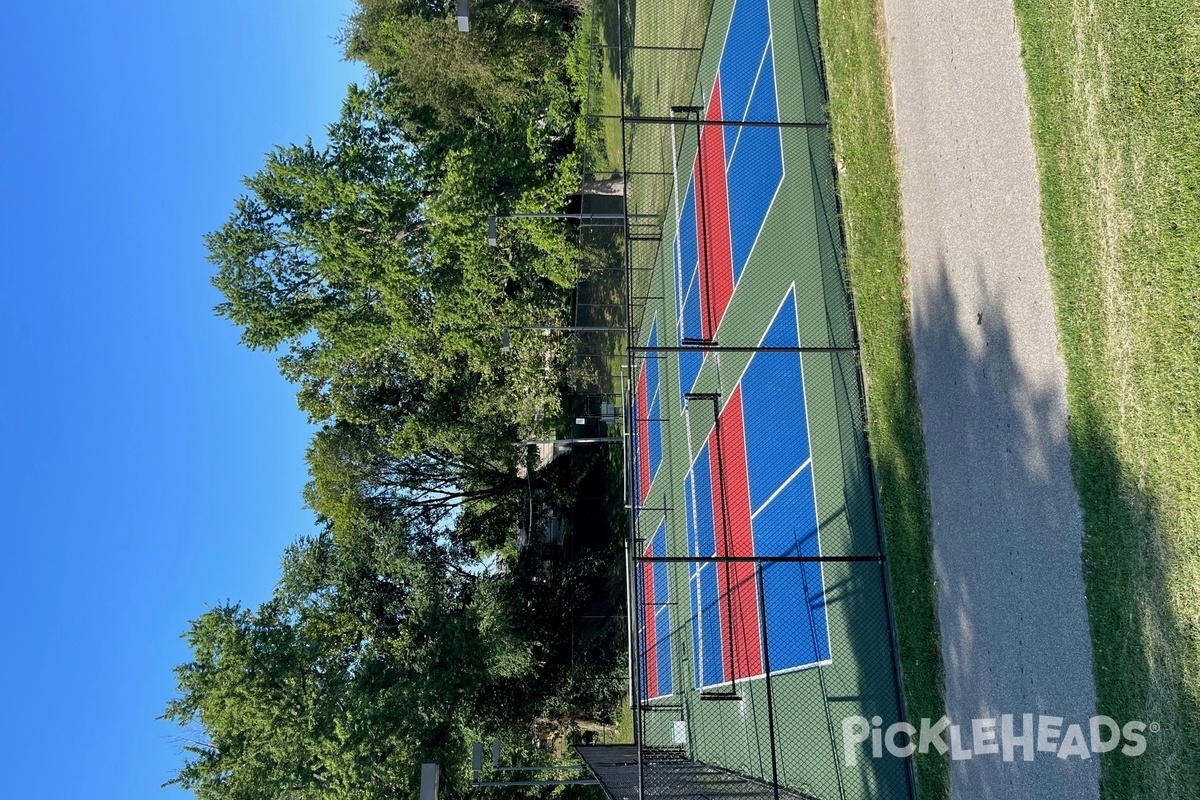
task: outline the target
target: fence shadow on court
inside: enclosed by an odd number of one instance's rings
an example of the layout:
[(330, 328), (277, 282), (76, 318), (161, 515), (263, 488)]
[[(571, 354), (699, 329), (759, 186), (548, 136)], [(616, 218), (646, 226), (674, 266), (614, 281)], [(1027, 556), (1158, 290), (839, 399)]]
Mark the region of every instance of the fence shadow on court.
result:
[(625, 216), (623, 238), (605, 245), (620, 251), (625, 281), (620, 290), (607, 278), (607, 297), (622, 299), (628, 325), (625, 373), (626, 493), (631, 534), (630, 593), (637, 738), (630, 751), (589, 751), (611, 797), (912, 797), (911, 767), (904, 759), (870, 757), (870, 742), (849, 757), (843, 739), (846, 718), (885, 728), (904, 719), (881, 534), (869, 457), (857, 340), (845, 270), (816, 29), (815, 3), (770, 4), (765, 0), (664, 3), (639, 0), (603, 17), (604, 56), (592, 66), (605, 75), (615, 48), (622, 106), (617, 122), (589, 103), (595, 135), (620, 133), (621, 173), (613, 177), (607, 147), (591, 147), (584, 183), (620, 188)]

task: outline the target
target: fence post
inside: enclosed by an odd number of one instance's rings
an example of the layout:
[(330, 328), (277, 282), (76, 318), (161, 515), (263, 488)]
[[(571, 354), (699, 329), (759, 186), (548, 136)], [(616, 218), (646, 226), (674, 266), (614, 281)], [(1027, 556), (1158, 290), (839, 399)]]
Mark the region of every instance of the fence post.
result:
[[(839, 796), (843, 800), (846, 796), (844, 783), (838, 759), (838, 755), (832, 718), (830, 712), (829, 696), (824, 677), (824, 668), (818, 664), (816, 670), (821, 692), (823, 709), (825, 717), (830, 746), (831, 757), (834, 767)], [(808, 606), (808, 614), (809, 626), (814, 655), (818, 652), (816, 630), (812, 614), (811, 601), (804, 565), (800, 565), (800, 570), (802, 590), (806, 606)], [(797, 540), (797, 548), (800, 546)]]
[(769, 734), (771, 753), (772, 783), (775, 800), (779, 800), (779, 781), (777, 763), (773, 693), (767, 630), (768, 632), (765, 605), (765, 593), (761, 562), (755, 562), (754, 566), (756, 575), (758, 602), (758, 612), (760, 627), (763, 633), (762, 638), (762, 645), (767, 703)]

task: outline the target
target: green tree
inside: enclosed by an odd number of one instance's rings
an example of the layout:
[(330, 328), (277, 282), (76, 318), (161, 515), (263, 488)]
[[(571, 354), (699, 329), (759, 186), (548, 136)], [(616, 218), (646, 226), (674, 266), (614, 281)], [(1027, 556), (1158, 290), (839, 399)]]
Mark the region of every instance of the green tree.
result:
[(462, 451), (429, 444), (417, 451), (394, 448), (377, 429), (341, 421), (318, 430), (307, 453), (311, 480), (304, 493), (309, 507), (340, 527), (401, 518), (416, 526), (443, 530), (450, 521), (461, 543), (484, 554), (502, 546), (519, 526), (525, 526), (531, 514), (539, 520), (569, 504), (573, 491), (570, 458), (557, 459), (544, 468), (518, 471), (518, 459), (535, 460), (533, 451), (525, 452), (510, 440), (487, 441), (482, 438)]
[(171, 781), (205, 800), (275, 797), (316, 798), (385, 798), (412, 796), (420, 762), (431, 759), (450, 766), (449, 781), (460, 778), (467, 731), (484, 688), (528, 668), (530, 660), (479, 589), (480, 577), (461, 568), (453, 552), (426, 541), (427, 552), (416, 558), (409, 535), (386, 529), (374, 529), (338, 539), (325, 535), (299, 542), (285, 555), (283, 575), (272, 599), (253, 611), (228, 603), (212, 609), (193, 622), (185, 635), (193, 660), (175, 669), (179, 695), (168, 704), (165, 717), (189, 729), (185, 764)]
[(352, 87), (339, 123), (330, 127), (330, 144), (320, 151), (310, 143), (277, 148), (268, 155), (264, 168), (244, 181), (252, 193), (237, 200), (233, 215), (223, 227), (205, 237), (210, 259), (219, 268), (212, 282), (227, 298), (216, 310), (243, 328), (242, 342), (253, 348), (273, 349), (284, 344), (299, 346), (311, 332), (328, 342), (352, 342), (359, 350), (407, 336), (422, 322), (428, 298), (424, 289), (430, 264), (424, 245), (422, 205), (427, 192), (420, 162), (400, 131), (390, 128), (367, 94)]
[[(347, 54), (368, 64), (374, 75), (364, 87), (351, 87), (323, 148), (309, 142), (274, 149), (247, 184), (227, 223), (204, 239), (224, 298), (216, 311), (240, 327), (245, 346), (280, 352), (280, 372), (297, 386), (298, 403), (320, 427), (308, 452), (311, 482), (305, 496), (326, 529), (288, 549), (274, 597), (254, 610), (225, 602), (195, 619), (185, 635), (193, 658), (176, 669), (178, 692), (164, 715), (187, 729), (184, 764), (171, 782), (203, 798), (386, 798), (412, 795), (421, 761), (442, 762), (451, 793), (464, 779), (466, 743), (484, 733), (520, 742), (534, 719), (571, 717), (572, 710), (612, 705), (589, 688), (587, 668), (571, 666), (570, 619), (583, 601), (596, 564), (548, 569), (559, 554), (537, 541), (519, 555), (510, 540), (519, 523), (534, 527), (573, 492), (569, 463), (518, 478), (518, 442), (554, 431), (570, 348), (565, 337), (517, 334), (512, 352), (499, 352), (502, 328), (566, 325), (582, 255), (569, 227), (545, 220), (505, 219), (501, 247), (487, 247), (483, 237), (488, 213), (559, 211), (579, 185), (579, 160), (574, 150), (579, 98), (564, 63), (569, 25), (577, 10), (571, 0), (482, 0), (475, 4), (472, 34), (452, 30), (450, 0), (359, 0), (343, 36)], [(501, 549), (507, 570), (489, 570), (478, 559)]]
[(567, 23), (579, 10), (561, 0), (482, 0), (472, 3), (472, 30), (467, 36), (457, 30), (454, 16), (455, 2), (413, 2), (409, 0), (357, 0), (358, 10), (351, 16), (341, 38), (348, 57), (362, 61), (388, 82), (391, 107), (422, 142), (442, 141), (481, 122), (493, 122), (516, 109), (527, 116), (546, 103), (542, 93), (548, 73), (557, 74), (562, 68), (568, 40)]
[(541, 230), (534, 236), (513, 235), (500, 252), (483, 241), (487, 211), (509, 189), (526, 203), (560, 203), (567, 182), (554, 167), (522, 160), (525, 142), (504, 144), (493, 131), (481, 129), (465, 137), (457, 150), (434, 164), (411, 142), (382, 105), (382, 90), (377, 82), (364, 90), (351, 87), (340, 122), (330, 128), (329, 145), (319, 150), (311, 144), (275, 149), (259, 172), (245, 180), (250, 193), (239, 199), (227, 224), (205, 237), (210, 259), (218, 268), (213, 282), (226, 298), (215, 310), (241, 327), (243, 344), (256, 349), (287, 349), (280, 361), (282, 374), (299, 385), (298, 403), (317, 423), (338, 419), (390, 429), (408, 425), (410, 441), (424, 440), (447, 419), (463, 428), (513, 408), (516, 396), (545, 390), (546, 380), (536, 378), (531, 352), (497, 360), (500, 328), (526, 320), (549, 325), (561, 320), (575, 277), (574, 250), (559, 231)]

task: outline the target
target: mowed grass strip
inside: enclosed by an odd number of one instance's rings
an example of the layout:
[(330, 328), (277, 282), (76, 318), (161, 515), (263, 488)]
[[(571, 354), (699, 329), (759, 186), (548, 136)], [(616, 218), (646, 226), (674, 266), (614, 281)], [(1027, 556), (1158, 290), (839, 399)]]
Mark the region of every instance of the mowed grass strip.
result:
[[(626, 57), (623, 92), (625, 113), (631, 116), (665, 117), (669, 115), (671, 106), (691, 103), (707, 21), (712, 7), (712, 0), (640, 0), (627, 0), (623, 5), (624, 42)], [(631, 214), (656, 215), (663, 222), (672, 211), (667, 206), (673, 191), (676, 154), (683, 136), (694, 135), (695, 127), (675, 126), (668, 125), (653, 123), (627, 123), (624, 130), (627, 211)], [(643, 243), (631, 249), (631, 264), (634, 269), (633, 291), (635, 298), (648, 295), (657, 248)], [(685, 180), (691, 165), (681, 168), (680, 180)], [(635, 315), (634, 325), (640, 324), (640, 317)], [(684, 48), (679, 50), (655, 48)]]
[[(843, 0), (819, 3), (819, 19), (850, 278), (855, 300), (867, 392), (870, 443), (878, 480), (895, 607), (905, 695), (910, 719), (937, 719), (944, 714), (943, 674), (932, 558), (932, 526), (911, 339), (897, 162), (891, 125), (890, 86), (881, 34), (881, 10), (874, 0)], [(944, 798), (948, 792), (948, 764), (934, 751), (915, 757), (921, 798)]]
[(1099, 711), (1123, 722), (1134, 719), (1158, 725), (1143, 756), (1132, 758), (1113, 752), (1102, 759), (1102, 793), (1105, 798), (1200, 798), (1200, 345), (1200, 20), (1194, 0), (1017, 0), (1042, 185), (1044, 234), (1066, 362), (1075, 477), (1085, 516), (1084, 566), (1093, 639)]
[(600, 130), (604, 140), (606, 163), (594, 167), (592, 177), (603, 177), (621, 172), (622, 158), (621, 116), (622, 112), (619, 56), (621, 11), (617, 0), (592, 0), (587, 13), (596, 19), (596, 39), (591, 44), (600, 50), (599, 63), (599, 74), (594, 76), (589, 91), (598, 93), (595, 98), (590, 97), (586, 113), (597, 113), (601, 115)]
[[(632, 0), (626, 4), (627, 28), (632, 33), (626, 38), (625, 101), (626, 113), (632, 116), (667, 117), (673, 105), (686, 105), (692, 102), (707, 20), (711, 12), (712, 0), (677, 0), (671, 3), (660, 0)], [(672, 173), (682, 136), (689, 135), (689, 128), (676, 125), (673, 138), (672, 126), (655, 123), (631, 124), (626, 126), (625, 137), (629, 187), (630, 213), (664, 214), (673, 189), (673, 179), (660, 175), (639, 175), (635, 173)], [(689, 170), (682, 169), (682, 180)]]

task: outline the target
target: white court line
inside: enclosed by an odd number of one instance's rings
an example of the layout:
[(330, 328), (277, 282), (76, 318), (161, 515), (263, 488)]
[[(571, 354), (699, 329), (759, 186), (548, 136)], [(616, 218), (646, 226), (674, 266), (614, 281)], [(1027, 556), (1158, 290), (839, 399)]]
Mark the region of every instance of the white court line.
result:
[[(671, 160), (673, 181), (672, 203), (674, 211), (675, 225), (673, 253), (675, 264), (674, 276), (675, 280), (676, 310), (682, 309), (682, 297), (681, 293), (683, 283), (682, 272), (681, 230), (680, 225), (681, 220), (679, 202), (679, 172), (677, 158), (673, 156)], [(670, 127), (672, 154), (678, 153), (677, 147), (675, 125), (673, 122)], [(676, 329), (677, 334), (681, 328), (682, 310), (677, 312)]]
[[(833, 663), (832, 658), (775, 670), (772, 670), (770, 674), (772, 677), (812, 668), (828, 666)], [(708, 684), (701, 686), (701, 690), (717, 689), (732, 686), (734, 682), (728, 681), (723, 681), (718, 683)], [(766, 677), (766, 673), (760, 673), (755, 675), (736, 678), (738, 682), (746, 682), (760, 680)]]
[[(772, 39), (769, 34), (747, 100), (746, 105), (742, 112), (741, 122), (746, 122), (752, 102), (754, 98), (766, 59), (767, 53), (772, 51)], [(728, 158), (726, 165), (726, 175), (728, 175), (731, 166), (743, 131), (745, 126), (739, 126), (735, 137), (735, 141)], [(778, 119), (778, 103), (776, 98), (776, 116)]]
[(771, 504), (782, 491), (807, 467), (811, 464), (811, 456), (799, 467), (773, 492), (771, 496), (764, 501), (757, 510), (753, 511), (751, 516), (751, 520), (758, 516), (767, 506)]
[[(748, 94), (746, 105), (741, 111), (740, 121), (745, 122), (762, 74), (768, 53), (772, 53), (772, 64), (773, 62), (773, 34), (769, 34), (765, 44), (756, 73)], [(697, 263), (693, 272), (686, 291), (680, 294), (677, 293), (679, 314), (677, 320), (677, 329), (681, 331), (684, 327), (683, 323), (685, 303), (691, 288), (698, 276), (699, 270), (699, 263)], [(724, 164), (724, 172), (726, 176), (726, 183), (728, 187), (728, 176), (744, 127), (739, 125), (735, 141), (727, 159), (723, 158)], [(676, 248), (679, 252), (678, 269), (679, 287), (682, 287), (682, 269), (683, 271), (681, 248), (678, 243), (680, 218), (676, 200)], [(750, 253), (752, 253), (757, 240), (770, 209), (774, 205), (775, 196), (773, 196), (759, 226), (759, 230), (756, 234), (755, 241), (751, 247)], [(772, 87), (776, 96), (776, 115), (778, 118), (778, 89), (776, 85)], [(693, 165), (692, 176), (695, 177), (695, 161), (701, 157), (698, 149)], [(727, 202), (727, 217), (731, 212), (731, 204)], [(720, 67), (718, 63), (717, 75), (714, 76), (714, 84), (720, 73)], [(725, 58), (725, 45), (723, 45), (721, 60)], [(732, 231), (732, 220), (728, 218), (729, 230)], [(675, 186), (675, 196), (678, 192), (678, 185)], [(672, 137), (674, 137), (674, 126), (672, 124)], [(735, 280), (734, 291), (739, 281)], [(732, 243), (731, 245), (731, 267), (732, 265)], [(677, 168), (673, 162), (673, 172)], [(778, 185), (774, 195), (778, 194)], [(729, 32), (727, 28), (726, 34), (727, 38)], [(781, 138), (781, 152), (782, 150), (782, 136)], [(699, 302), (703, 303), (702, 297)], [(769, 9), (768, 11), (768, 22), (769, 20)], [(782, 174), (780, 183), (782, 183)], [(674, 146), (674, 138), (672, 140)]]
[[(799, 311), (799, 304), (796, 298), (796, 286), (794, 280), (789, 286), (758, 342), (758, 346), (762, 347), (767, 335), (773, 327), (789, 297), (793, 297), (793, 321), (797, 335), (797, 344), (803, 344), (800, 336)], [(803, 358), (799, 360), (799, 376), (801, 392), (801, 400), (805, 408), (805, 433), (808, 452), (812, 454), (811, 427), (808, 422), (811, 418), (804, 372)], [(816, 494), (815, 475), (812, 484), (812, 492), (814, 516), (817, 526), (817, 556), (823, 555), (823, 547), (821, 541), (821, 515), (819, 502)], [(832, 653), (827, 606), (822, 606), (822, 612), (825, 618), (825, 632), (826, 648)], [(751, 365), (761, 354), (754, 354), (746, 363), (735, 384), (740, 385)], [(823, 595), (827, 584), (825, 577), (826, 564), (820, 561), (821, 591)]]
[[(687, 288), (680, 293), (677, 307), (678, 311), (676, 323), (676, 333), (685, 332), (685, 319), (687, 303), (691, 288), (695, 285), (699, 274), (699, 261), (692, 265)], [(680, 280), (678, 291), (682, 289), (682, 274), (683, 270), (681, 246), (679, 246), (680, 254), (679, 280)], [(698, 291), (698, 304), (702, 302)], [(679, 234), (677, 230), (676, 240), (678, 244)], [(679, 358), (675, 358), (678, 365)], [(682, 375), (680, 380), (682, 386)], [(696, 224), (693, 219), (692, 224)], [(679, 337), (681, 342), (683, 337)]]
[[(764, 212), (761, 220), (743, 266), (743, 271), (752, 258), (763, 229), (778, 197), (787, 174), (787, 167), (783, 152), (783, 145), (782, 128), (778, 128), (777, 132), (780, 150), (780, 178), (767, 208)], [(773, 76), (774, 74), (773, 34), (768, 37), (768, 43), (764, 51), (764, 59), (762, 63), (765, 64), (765, 58), (766, 52), (770, 51), (772, 56)], [(779, 116), (778, 81), (774, 80), (774, 87), (776, 120)], [(740, 141), (741, 132), (745, 128), (739, 128), (738, 141)], [(755, 78), (755, 87), (757, 88), (758, 77)], [(732, 153), (729, 164), (732, 165)], [(748, 115), (749, 103), (746, 110)], [(740, 276), (738, 282), (740, 283)]]

